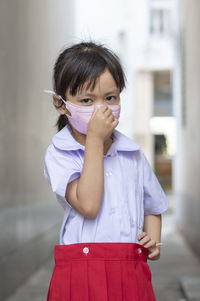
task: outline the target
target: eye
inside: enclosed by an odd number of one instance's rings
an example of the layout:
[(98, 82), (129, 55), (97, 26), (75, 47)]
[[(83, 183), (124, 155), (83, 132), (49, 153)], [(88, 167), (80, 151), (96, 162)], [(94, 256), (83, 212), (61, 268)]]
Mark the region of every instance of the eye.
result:
[(93, 100), (89, 99), (82, 99), (80, 102), (88, 104), (92, 102), (88, 102)]
[(110, 101), (111, 101), (114, 100), (112, 101), (116, 100), (116, 96), (108, 96), (106, 99)]

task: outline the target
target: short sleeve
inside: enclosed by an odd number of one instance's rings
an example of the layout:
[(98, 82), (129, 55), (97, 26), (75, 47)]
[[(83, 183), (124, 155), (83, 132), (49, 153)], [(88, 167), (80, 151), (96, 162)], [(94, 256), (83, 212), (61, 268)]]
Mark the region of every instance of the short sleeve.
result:
[(50, 145), (45, 151), (44, 160), (44, 176), (51, 186), (53, 192), (55, 192), (57, 200), (65, 210), (67, 206), (72, 207), (65, 197), (67, 184), (75, 179), (80, 177), (81, 172), (80, 165), (77, 161), (75, 154), (71, 151), (68, 152), (58, 151)]
[(156, 176), (147, 159), (143, 152), (142, 151), (143, 171), (144, 179), (143, 183), (144, 187), (144, 215), (154, 214), (156, 215), (161, 214), (168, 209), (169, 203), (165, 193), (162, 188)]

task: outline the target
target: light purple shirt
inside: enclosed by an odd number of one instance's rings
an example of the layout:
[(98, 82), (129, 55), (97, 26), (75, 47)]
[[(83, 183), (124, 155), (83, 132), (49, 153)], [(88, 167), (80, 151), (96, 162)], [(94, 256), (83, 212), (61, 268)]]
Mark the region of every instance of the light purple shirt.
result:
[(140, 146), (131, 139), (116, 129), (113, 132), (114, 141), (104, 157), (104, 192), (100, 209), (96, 218), (87, 218), (74, 209), (68, 202), (65, 197), (66, 188), (68, 183), (80, 176), (83, 167), (85, 146), (78, 143), (71, 134), (70, 126), (66, 125), (63, 129), (53, 136), (52, 143), (46, 148), (44, 159), (44, 174), (59, 202), (64, 210), (64, 215), (60, 233), (60, 244), (69, 244), (85, 242), (134, 242), (138, 243), (137, 235), (143, 231), (144, 215), (153, 214), (161, 214), (168, 209), (169, 202), (157, 178)]

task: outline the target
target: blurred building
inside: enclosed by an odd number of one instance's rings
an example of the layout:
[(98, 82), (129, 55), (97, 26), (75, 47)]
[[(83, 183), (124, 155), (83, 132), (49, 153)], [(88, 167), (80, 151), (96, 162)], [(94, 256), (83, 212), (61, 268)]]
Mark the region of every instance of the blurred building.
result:
[(176, 198), (178, 202), (176, 209), (176, 216), (178, 224), (191, 248), (200, 256), (200, 250), (199, 233), (200, 221), (199, 217), (200, 211), (200, 162), (199, 158), (200, 146), (200, 138), (199, 129), (200, 121), (199, 117), (200, 109), (200, 36), (198, 30), (200, 27), (200, 1), (196, 0), (180, 0), (176, 2), (177, 9), (176, 20), (178, 29), (175, 36), (176, 50), (175, 62), (174, 85), (174, 96), (176, 100), (175, 113), (177, 117), (178, 133), (177, 137), (178, 141), (177, 145), (178, 147), (176, 161), (174, 183)]
[(146, 7), (147, 13), (143, 14), (147, 19), (146, 23), (147, 31), (144, 44), (139, 56), (136, 68), (136, 86), (134, 124), (134, 139), (140, 143), (150, 162), (155, 171), (164, 190), (168, 192), (172, 190), (172, 164), (173, 156), (176, 151), (176, 123), (173, 108), (172, 81), (172, 77), (174, 65), (174, 50), (173, 37), (175, 28), (174, 19), (174, 1), (168, 0), (159, 1), (155, 0), (149, 0)]

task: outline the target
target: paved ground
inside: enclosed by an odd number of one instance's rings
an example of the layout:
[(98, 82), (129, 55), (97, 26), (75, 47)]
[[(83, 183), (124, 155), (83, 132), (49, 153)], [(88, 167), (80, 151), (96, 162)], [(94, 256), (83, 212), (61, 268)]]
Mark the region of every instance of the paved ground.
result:
[[(200, 259), (196, 257), (188, 247), (180, 233), (175, 228), (173, 215), (168, 213), (167, 215), (163, 214), (162, 222), (163, 226), (162, 237), (162, 241), (164, 244), (162, 247), (160, 260), (156, 261), (147, 260), (152, 272), (152, 282), (156, 296), (157, 301), (182, 301), (186, 300), (180, 285), (180, 279), (184, 276), (200, 276)], [(14, 295), (5, 301), (45, 301), (49, 283), (54, 263), (53, 257), (42, 267), (34, 274), (18, 289)], [(200, 300), (200, 297), (194, 300)]]
[[(200, 276), (200, 258), (196, 257), (192, 250), (189, 248), (181, 234), (176, 230), (174, 223), (173, 215), (163, 215), (163, 228), (165, 228), (165, 232), (162, 236), (162, 241), (166, 244), (162, 246), (161, 256), (159, 261), (148, 261), (151, 268), (152, 274), (152, 281), (156, 296), (157, 301), (183, 301), (189, 299), (185, 299), (185, 295), (182, 290), (181, 284), (181, 280), (185, 277), (193, 277)], [(200, 294), (198, 298), (193, 300), (200, 301)]]

